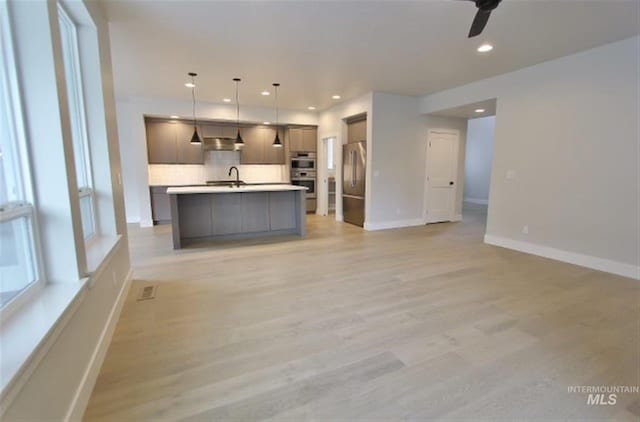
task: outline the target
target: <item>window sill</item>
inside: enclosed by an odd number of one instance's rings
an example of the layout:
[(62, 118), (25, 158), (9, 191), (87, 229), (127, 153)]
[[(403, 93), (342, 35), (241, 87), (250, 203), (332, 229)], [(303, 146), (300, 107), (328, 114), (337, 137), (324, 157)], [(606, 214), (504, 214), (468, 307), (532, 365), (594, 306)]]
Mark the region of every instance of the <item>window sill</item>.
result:
[(28, 378), (77, 310), (87, 292), (106, 266), (123, 236), (97, 236), (86, 243), (87, 263), (90, 274), (85, 278), (77, 282), (61, 283), (43, 283), (42, 287), (37, 287), (24, 302), (17, 311), (0, 320), (0, 418)]
[(103, 235), (99, 236), (95, 236), (88, 241), (85, 246), (87, 263), (87, 269), (89, 277), (89, 288), (93, 286), (93, 281), (97, 279), (101, 272), (106, 262), (108, 262), (112, 254), (115, 250), (122, 237), (121, 235)]
[(0, 327), (0, 409), (6, 410), (13, 397), (20, 389), (49, 347), (77, 309), (86, 290), (87, 278), (79, 282), (73, 283), (46, 284), (33, 294), (29, 301), (21, 305), (21, 309), (3, 321)]

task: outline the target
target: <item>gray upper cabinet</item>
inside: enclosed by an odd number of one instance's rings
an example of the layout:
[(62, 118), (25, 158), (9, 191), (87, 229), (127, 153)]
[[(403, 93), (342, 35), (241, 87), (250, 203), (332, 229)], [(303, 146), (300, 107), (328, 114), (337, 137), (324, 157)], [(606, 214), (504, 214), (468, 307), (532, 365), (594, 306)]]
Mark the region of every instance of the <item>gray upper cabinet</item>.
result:
[(289, 131), (289, 143), (290, 151), (293, 152), (304, 151), (303, 146), (303, 137), (302, 128), (289, 128), (288, 133)]
[(237, 134), (237, 126), (233, 126), (225, 125), (221, 127), (221, 136), (223, 137), (232, 138), (236, 138)]
[(291, 127), (289, 130), (289, 143), (291, 152), (311, 152), (316, 151), (317, 137), (317, 128)]
[(148, 159), (149, 164), (172, 164), (176, 163), (177, 157), (175, 129), (175, 124), (167, 122), (155, 121), (147, 121), (146, 124)]
[[(285, 164), (284, 148), (273, 147), (272, 145), (276, 134), (275, 128), (269, 127), (256, 126), (254, 127), (241, 128), (241, 133), (245, 143), (241, 153), (241, 164)], [(281, 132), (281, 142), (285, 140)]]
[(203, 124), (202, 127), (202, 131), (201, 135), (204, 137), (213, 138), (222, 136), (222, 126), (214, 124)]
[[(146, 125), (148, 156), (148, 160), (149, 164), (201, 164), (205, 161), (201, 145), (193, 145), (189, 142), (193, 133), (193, 128), (192, 124), (181, 122), (171, 122), (155, 120), (147, 120)], [(202, 129), (199, 127), (199, 131), (202, 137)]]
[[(269, 127), (264, 130), (263, 134), (264, 154), (264, 164), (285, 164), (284, 144), (285, 140), (284, 138), (284, 134), (281, 128)], [(276, 130), (280, 130), (279, 131), (280, 140), (283, 146), (281, 147), (274, 147), (273, 144), (276, 134)]]
[(366, 121), (365, 119), (359, 120), (348, 123), (348, 135), (347, 137), (348, 143), (360, 142), (361, 141), (366, 141), (367, 137), (366, 130)]
[[(194, 130), (193, 125), (180, 122), (175, 124), (176, 128), (177, 156), (177, 164), (204, 164), (204, 156), (202, 148), (202, 145), (196, 144), (191, 144), (190, 141)], [(202, 138), (202, 127), (198, 127), (198, 132)]]
[(263, 141), (263, 135), (260, 127), (241, 127), (240, 132), (244, 141), (244, 146), (242, 147), (240, 160), (241, 164), (262, 164), (264, 154)]
[(302, 141), (305, 151), (316, 151), (317, 147), (317, 128), (303, 128), (303, 137)]

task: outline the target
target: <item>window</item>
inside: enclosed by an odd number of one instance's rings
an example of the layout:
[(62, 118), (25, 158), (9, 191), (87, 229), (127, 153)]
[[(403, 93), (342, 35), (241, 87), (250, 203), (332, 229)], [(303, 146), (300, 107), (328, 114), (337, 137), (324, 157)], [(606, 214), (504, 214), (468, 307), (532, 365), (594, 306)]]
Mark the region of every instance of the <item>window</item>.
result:
[(58, 5), (58, 14), (66, 82), (75, 163), (83, 231), (85, 240), (92, 238), (95, 233), (95, 227), (94, 192), (92, 186), (90, 155), (84, 104), (84, 97), (81, 72), (77, 29), (75, 24), (59, 3)]
[(6, 32), (6, 7), (0, 7), (0, 44), (0, 309), (38, 280), (38, 275), (36, 261), (34, 228), (34, 211), (25, 178), (28, 174), (24, 144), (18, 130), (19, 109), (16, 83), (12, 71), (11, 43)]
[(335, 138), (327, 138), (327, 166), (328, 170), (334, 170), (335, 168), (334, 155), (334, 150)]

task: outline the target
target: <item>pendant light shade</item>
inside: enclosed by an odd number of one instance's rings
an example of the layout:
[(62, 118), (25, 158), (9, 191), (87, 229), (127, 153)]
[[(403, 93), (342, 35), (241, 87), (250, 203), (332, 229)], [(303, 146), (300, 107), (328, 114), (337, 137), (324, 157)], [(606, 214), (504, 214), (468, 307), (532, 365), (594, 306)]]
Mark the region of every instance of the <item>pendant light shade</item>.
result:
[(240, 133), (240, 129), (239, 122), (240, 122), (239, 115), (239, 108), (240, 110), (239, 102), (238, 85), (241, 80), (240, 78), (234, 78), (233, 81), (235, 82), (236, 94), (236, 98), (237, 120), (237, 135), (235, 140), (235, 144), (236, 148), (240, 148), (245, 145), (242, 137)]
[(283, 145), (279, 137), (278, 117), (278, 87), (281, 85), (278, 83), (273, 83), (274, 88), (275, 92), (275, 98), (276, 108), (275, 106), (276, 116), (275, 124), (276, 130), (276, 135), (274, 140), (272, 144), (273, 147), (282, 147)]
[(190, 141), (191, 144), (201, 144), (202, 142), (202, 141), (198, 133), (197, 128), (194, 127), (194, 131)]
[(198, 133), (197, 129), (196, 108), (195, 85), (195, 78), (197, 74), (193, 72), (189, 72), (188, 74), (191, 78), (191, 89), (192, 93), (193, 111), (193, 121), (194, 131), (192, 136), (189, 143), (196, 145), (201, 145), (202, 141)]

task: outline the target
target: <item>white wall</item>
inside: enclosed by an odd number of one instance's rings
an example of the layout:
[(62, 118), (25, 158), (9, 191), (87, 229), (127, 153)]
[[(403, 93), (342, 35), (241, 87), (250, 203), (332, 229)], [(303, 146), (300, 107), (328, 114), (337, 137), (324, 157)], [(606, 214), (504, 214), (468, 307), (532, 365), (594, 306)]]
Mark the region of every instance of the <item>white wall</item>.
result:
[(495, 128), (495, 115), (481, 118), (469, 119), (467, 127), (467, 132), (466, 149), (464, 167), (464, 201), (475, 203), (488, 204), (492, 161), (493, 153), (493, 144)]
[[(421, 112), (426, 113), (497, 97), (496, 123), (487, 230), (487, 241), (638, 278), (640, 225), (639, 128), (639, 62), (640, 36), (628, 39), (421, 98)], [(525, 225), (529, 226), (529, 235), (522, 233)], [(507, 180), (508, 171), (515, 177)]]
[[(102, 132), (108, 143), (108, 164), (111, 170), (109, 174), (113, 181), (112, 192), (114, 227), (122, 238), (98, 274), (92, 276), (91, 287), (82, 292), (63, 319), (53, 330), (49, 339), (52, 343), (48, 349), (40, 349), (37, 353), (39, 359), (27, 363), (27, 368), (16, 383), (15, 390), (6, 395), (12, 399), (2, 415), (4, 420), (63, 420), (69, 418), (80, 419), (110, 341), (112, 330), (119, 314), (121, 300), (127, 295), (130, 267), (122, 188), (118, 182), (120, 165), (113, 95), (108, 27), (97, 2), (85, 1), (90, 17), (96, 23), (100, 61), (99, 77), (102, 90), (101, 98), (104, 115), (101, 123), (107, 127)], [(26, 15), (32, 18), (23, 25), (27, 33), (32, 35), (15, 40), (16, 49), (21, 50), (24, 44), (34, 44), (33, 16), (39, 16), (44, 8), (55, 9), (55, 3), (41, 1), (25, 2), (10, 2), (12, 17)], [(39, 21), (38, 31), (49, 30), (49, 24), (57, 26), (56, 13), (48, 13), (49, 22)], [(14, 31), (22, 33), (18, 19), (14, 19)], [(45, 48), (40, 50), (40, 56), (50, 56), (52, 51)], [(70, 9), (82, 8), (82, 3), (70, 4)], [(22, 73), (33, 63), (24, 61)], [(60, 119), (60, 116), (49, 115), (47, 119)], [(37, 78), (25, 81), (32, 85)], [(35, 143), (40, 146), (45, 141), (39, 140)]]
[(419, 114), (417, 97), (395, 95), (375, 92), (373, 96), (371, 119), (372, 135), (368, 153), (368, 164), (372, 178), (370, 183), (371, 201), (364, 228), (375, 229), (423, 224), (422, 211), (425, 168), (426, 135), (424, 118)]
[[(145, 115), (166, 117), (172, 115), (187, 117), (192, 115), (192, 100), (186, 100), (159, 98), (145, 98), (137, 97), (117, 100), (117, 111), (123, 166), (123, 179), (127, 221), (131, 223), (138, 222), (144, 227), (152, 226), (152, 221), (149, 188), (149, 176), (147, 166), (147, 160), (146, 137), (144, 119)], [(236, 110), (235, 105), (214, 103), (198, 102), (197, 113), (198, 118), (235, 121), (236, 117)], [(240, 115), (241, 121), (260, 123), (273, 120), (274, 108), (267, 107), (241, 106)], [(280, 110), (280, 123), (317, 125), (317, 113), (286, 110)]]
[[(367, 146), (370, 150), (372, 136), (370, 120), (371, 116), (371, 109), (373, 94), (369, 93), (349, 101), (345, 101), (329, 109), (320, 112), (318, 116), (318, 136), (319, 142), (324, 138), (332, 137), (336, 138), (335, 148), (336, 168), (335, 174), (336, 182), (336, 220), (342, 220), (342, 145), (347, 142), (347, 128), (345, 119), (366, 113), (368, 118), (367, 127)], [(367, 170), (365, 191), (365, 221), (367, 220), (367, 216), (370, 212), (371, 172), (371, 166), (367, 162)], [(323, 184), (318, 187), (318, 210), (325, 209), (327, 198), (327, 186)], [(327, 178), (327, 170), (321, 167), (318, 170), (318, 180), (323, 180)], [(320, 163), (327, 160), (323, 157), (318, 157)], [(320, 143), (318, 145), (318, 152), (323, 153)]]

